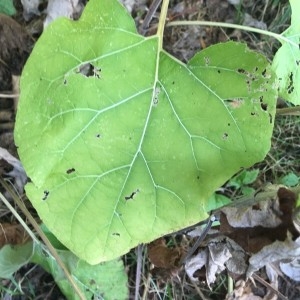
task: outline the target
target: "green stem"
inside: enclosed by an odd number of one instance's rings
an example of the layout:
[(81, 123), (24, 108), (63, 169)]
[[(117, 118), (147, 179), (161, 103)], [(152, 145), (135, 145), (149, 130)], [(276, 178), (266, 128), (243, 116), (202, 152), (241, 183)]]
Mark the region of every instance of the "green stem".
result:
[(174, 26), (204, 26), (221, 27), (237, 29), (253, 32), (265, 35), (270, 36), (280, 41), (281, 43), (286, 42), (298, 48), (298, 45), (292, 41), (285, 37), (280, 34), (260, 29), (242, 25), (226, 23), (221, 22), (201, 21), (175, 21), (171, 22), (166, 25), (167, 27)]
[(163, 37), (164, 29), (166, 21), (168, 8), (169, 4), (169, 0), (163, 0), (161, 11), (159, 19), (158, 27), (157, 31), (157, 35), (159, 38), (159, 51), (161, 51), (163, 46)]
[[(59, 256), (56, 250), (52, 245), (46, 236), (30, 213), (27, 209), (25, 205), (19, 198), (6, 182), (0, 177), (0, 181), (2, 185), (10, 194), (17, 205), (24, 214), (43, 241), (49, 251), (63, 271), (67, 279), (73, 288), (75, 292), (79, 297), (82, 300), (86, 299), (79, 288)], [(34, 234), (31, 230), (22, 219), (16, 211), (0, 192), (0, 198), (17, 219), (33, 240), (33, 241), (40, 244), (40, 241), (36, 238)]]

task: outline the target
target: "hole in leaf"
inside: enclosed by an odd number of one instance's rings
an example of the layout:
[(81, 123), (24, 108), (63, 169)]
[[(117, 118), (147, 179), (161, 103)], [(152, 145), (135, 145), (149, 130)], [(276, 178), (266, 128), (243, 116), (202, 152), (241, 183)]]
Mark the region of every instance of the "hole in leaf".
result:
[(71, 174), (71, 173), (75, 172), (75, 169), (73, 168), (71, 168), (66, 171), (67, 174)]
[(210, 58), (208, 57), (204, 57), (205, 64), (207, 67), (210, 63)]
[(228, 138), (228, 133), (225, 132), (223, 135), (223, 140), (227, 140)]
[(265, 77), (266, 75), (266, 71), (268, 70), (264, 69), (262, 73), (262, 76)]
[(265, 112), (267, 109), (268, 105), (262, 102), (261, 103), (261, 107)]
[(47, 190), (45, 190), (44, 193), (44, 197), (42, 199), (44, 202), (48, 197), (50, 192)]
[(125, 196), (125, 199), (126, 201), (134, 199), (134, 197), (139, 191), (139, 189), (137, 189), (137, 190), (132, 192), (129, 196)]
[(67, 85), (67, 81), (68, 80), (64, 79), (63, 84), (66, 85)]
[(117, 236), (120, 237), (120, 233), (114, 232), (116, 233), (112, 233), (113, 236)]
[(79, 73), (87, 77), (93, 77), (100, 78), (101, 68), (99, 68), (95, 66), (90, 63), (87, 63), (80, 66), (78, 72), (76, 73)]
[(96, 133), (96, 138), (100, 138), (101, 136), (101, 134), (99, 132), (97, 135)]
[(272, 124), (273, 120), (273, 118), (271, 114), (269, 113), (270, 124)]
[(289, 84), (287, 88), (288, 95), (289, 94), (290, 94), (294, 91), (293, 78), (293, 72), (291, 72), (289, 76)]
[(245, 69), (241, 68), (240, 67), (237, 71), (239, 72), (237, 73), (245, 74), (246, 73)]

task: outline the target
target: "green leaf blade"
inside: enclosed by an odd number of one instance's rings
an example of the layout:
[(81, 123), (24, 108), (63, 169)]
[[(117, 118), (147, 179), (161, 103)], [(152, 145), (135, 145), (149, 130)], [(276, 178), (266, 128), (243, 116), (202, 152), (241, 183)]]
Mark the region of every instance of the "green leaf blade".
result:
[[(27, 194), (46, 225), (62, 243), (79, 257), (93, 264), (120, 256), (140, 243), (147, 243), (164, 234), (186, 227), (206, 218), (209, 205), (208, 200), (215, 190), (241, 168), (249, 166), (264, 157), (269, 148), (275, 110), (276, 91), (270, 92), (274, 79), (268, 69), (266, 60), (242, 46), (232, 43), (207, 49), (203, 54), (198, 55), (187, 65), (182, 64), (163, 51), (159, 53), (159, 37), (144, 38), (133, 32), (132, 21), (116, 1), (89, 1), (82, 20), (75, 22), (60, 20), (46, 31), (37, 45), (24, 70), (21, 82), (22, 91), (17, 121), (15, 137), (21, 159), (32, 181), (26, 188)], [(214, 65), (224, 70), (223, 83), (216, 77), (217, 71)], [(250, 69), (244, 73), (238, 70), (246, 58)], [(67, 39), (70, 33), (77, 33), (79, 43), (75, 47), (73, 39)], [(62, 66), (57, 68), (44, 59), (49, 56)], [(93, 46), (86, 53), (81, 45), (88, 44), (93, 39)], [(108, 14), (120, 14), (120, 21), (111, 20)], [(237, 83), (234, 89), (227, 89), (228, 83), (234, 79)], [(107, 20), (100, 25), (85, 20), (97, 20), (101, 18)], [(212, 62), (219, 57), (220, 50), (227, 54), (220, 61)], [(210, 68), (205, 65), (205, 57), (210, 57)], [(108, 6), (106, 12), (99, 3)], [(115, 28), (106, 31), (100, 28)]]

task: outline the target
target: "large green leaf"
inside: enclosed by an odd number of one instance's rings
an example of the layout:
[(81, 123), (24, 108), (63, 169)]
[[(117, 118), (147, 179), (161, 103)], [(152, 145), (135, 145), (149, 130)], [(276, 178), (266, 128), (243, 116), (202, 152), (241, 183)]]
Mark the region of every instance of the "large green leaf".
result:
[(207, 208), (212, 206), (207, 200), (217, 188), (243, 167), (247, 167), (264, 158), (269, 149), (275, 110), (276, 91), (273, 87), (274, 81), (266, 60), (260, 55), (247, 49), (245, 45), (231, 42), (217, 45), (199, 53), (186, 66), (159, 48), (159, 36), (145, 38), (137, 34), (134, 22), (117, 0), (90, 0), (80, 20), (76, 22), (62, 19), (49, 26), (36, 45), (25, 67), (21, 80), (21, 94), (15, 132), (16, 143), (19, 147), (19, 155), (32, 182), (26, 186), (27, 194), (46, 225), (62, 242), (78, 256), (93, 264), (120, 256), (138, 244), (148, 242), (162, 235), (195, 223), (207, 217)]
[(279, 79), (279, 95), (288, 101), (296, 105), (300, 105), (300, 20), (299, 16), (300, 12), (300, 0), (290, 0), (290, 3), (292, 11), (291, 21), (291, 25), (282, 35), (288, 40), (282, 42), (282, 45), (277, 52), (273, 60), (272, 66), (277, 75)]

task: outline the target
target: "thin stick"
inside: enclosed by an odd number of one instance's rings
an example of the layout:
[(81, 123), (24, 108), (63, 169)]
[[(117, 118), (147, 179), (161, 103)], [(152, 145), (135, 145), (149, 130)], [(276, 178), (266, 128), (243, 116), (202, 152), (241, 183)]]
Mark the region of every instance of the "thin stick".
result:
[(282, 294), (282, 293), (277, 290), (267, 282), (257, 275), (256, 274), (252, 274), (253, 279), (257, 280), (259, 282), (267, 288), (271, 290), (272, 290), (272, 292), (276, 294), (279, 298), (284, 300), (288, 300), (289, 299)]
[[(57, 252), (43, 232), (24, 204), (15, 193), (4, 180), (0, 176), (0, 182), (4, 188), (8, 191), (17, 205), (24, 214), (36, 231), (46, 246), (49, 251), (63, 271), (67, 279), (73, 288), (75, 292), (79, 297), (82, 300), (86, 299), (82, 292), (79, 288), (69, 272), (65, 265), (60, 258)], [(2, 194), (0, 192), (0, 198), (10, 210), (21, 224), (31, 237), (36, 243), (40, 243), (32, 232), (26, 224), (15, 210)]]
[(204, 26), (219, 27), (223, 27), (237, 29), (253, 32), (265, 35), (270, 36), (278, 40), (282, 43), (285, 42), (290, 44), (298, 49), (300, 47), (296, 43), (290, 40), (284, 36), (273, 32), (252, 27), (242, 25), (219, 22), (201, 21), (174, 21), (172, 22), (171, 22), (166, 25), (167, 27), (174, 26)]
[(142, 255), (144, 246), (141, 244), (139, 244), (137, 248), (137, 261), (136, 272), (135, 289), (135, 300), (139, 300), (139, 291), (141, 279), (142, 269)]
[(10, 94), (0, 93), (0, 98), (14, 98), (19, 97), (19, 94)]
[(160, 4), (162, 0), (154, 0), (150, 6), (150, 7), (147, 14), (146, 15), (145, 20), (144, 18), (142, 29), (144, 30), (148, 29), (151, 21)]
[(183, 258), (181, 259), (180, 264), (180, 265), (185, 263), (195, 252), (205, 238), (213, 223), (216, 219), (216, 217), (213, 213), (209, 218), (207, 223), (204, 229), (201, 234), (198, 238), (193, 246)]
[(300, 106), (295, 106), (297, 107), (288, 107), (286, 108), (276, 109), (276, 116), (279, 115), (294, 115), (299, 116), (300, 114)]

